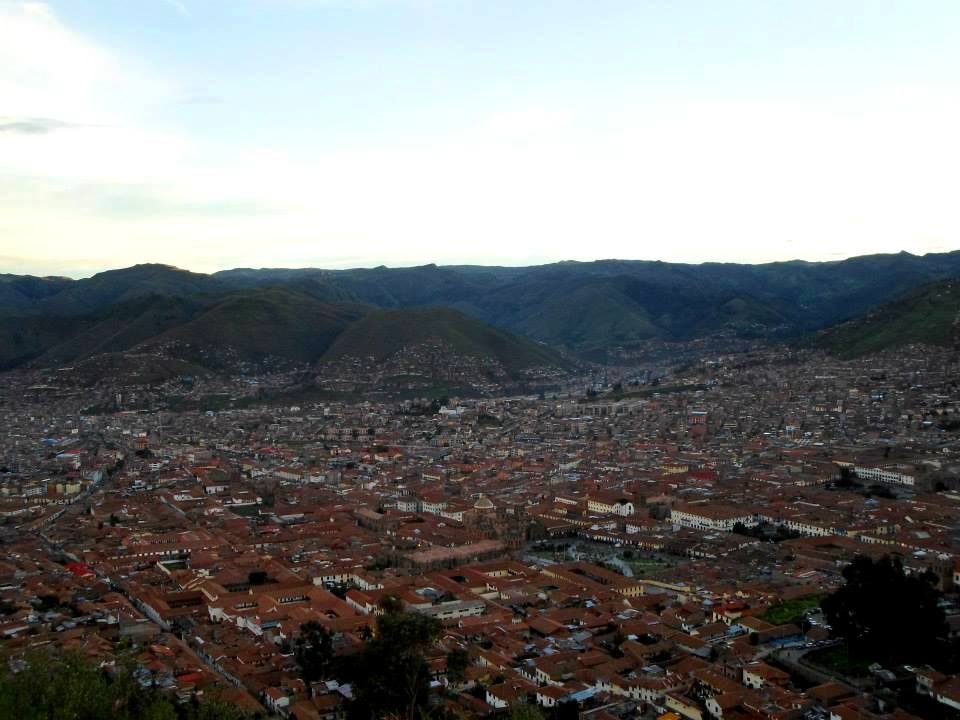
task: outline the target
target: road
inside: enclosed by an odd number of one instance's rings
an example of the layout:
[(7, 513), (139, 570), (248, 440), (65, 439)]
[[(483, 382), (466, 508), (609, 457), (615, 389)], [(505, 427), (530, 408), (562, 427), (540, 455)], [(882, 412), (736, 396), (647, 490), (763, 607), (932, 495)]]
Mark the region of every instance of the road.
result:
[(107, 480), (110, 476), (104, 473), (100, 480), (91, 483), (80, 493), (64, 504), (61, 509), (49, 515), (44, 516), (20, 526), (16, 529), (28, 532), (40, 532), (44, 527), (52, 524), (70, 509), (76, 507), (104, 486)]

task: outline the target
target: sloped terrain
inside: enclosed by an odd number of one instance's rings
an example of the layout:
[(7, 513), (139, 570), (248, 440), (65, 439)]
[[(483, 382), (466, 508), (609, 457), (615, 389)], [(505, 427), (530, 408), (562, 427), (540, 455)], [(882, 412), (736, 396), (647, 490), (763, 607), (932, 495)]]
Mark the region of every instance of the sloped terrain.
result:
[(815, 344), (843, 357), (856, 357), (908, 344), (919, 343), (942, 346), (950, 346), (955, 332), (960, 332), (960, 281), (946, 281), (923, 287), (910, 293), (901, 299), (883, 306), (863, 316), (823, 331), (815, 338)]
[(603, 359), (615, 348), (637, 348), (651, 341), (671, 343), (709, 337), (778, 339), (802, 336), (873, 310), (931, 282), (960, 278), (960, 252), (916, 256), (905, 253), (867, 256), (829, 263), (787, 262), (752, 265), (708, 263), (696, 265), (641, 261), (564, 262), (530, 267), (435, 266), (343, 270), (301, 269), (236, 269), (204, 276), (163, 265), (143, 265), (100, 273), (84, 280), (0, 275), (0, 368), (10, 368), (30, 362), (57, 363), (99, 352), (114, 352), (158, 337), (189, 344), (209, 342), (237, 346), (242, 354), (289, 357), (301, 361), (319, 357), (340, 333), (368, 307), (389, 310), (442, 307), (457, 310), (481, 322), (594, 359)]
[(323, 360), (335, 360), (346, 356), (362, 358), (371, 357), (378, 361), (386, 360), (405, 348), (431, 341), (443, 343), (462, 356), (494, 359), (510, 372), (541, 365), (562, 366), (566, 364), (555, 352), (531, 341), (485, 324), (461, 312), (445, 308), (423, 308), (417, 309), (372, 311), (345, 330), (324, 355)]

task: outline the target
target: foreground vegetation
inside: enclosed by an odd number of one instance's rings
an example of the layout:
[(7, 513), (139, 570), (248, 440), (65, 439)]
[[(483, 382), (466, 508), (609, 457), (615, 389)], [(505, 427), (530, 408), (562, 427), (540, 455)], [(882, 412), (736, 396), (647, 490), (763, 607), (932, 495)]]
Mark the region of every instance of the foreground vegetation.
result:
[(864, 662), (868, 664), (875, 662), (890, 666), (906, 663), (929, 663), (943, 667), (952, 664), (956, 643), (946, 642), (948, 630), (943, 609), (939, 605), (939, 594), (934, 585), (936, 578), (931, 572), (919, 576), (906, 574), (900, 560), (886, 556), (877, 561), (859, 555), (843, 572), (847, 584), (822, 601), (821, 606), (834, 636), (844, 640), (843, 655), (838, 650), (824, 654), (825, 660), (845, 665), (854, 670)]
[(210, 698), (201, 703), (177, 704), (154, 688), (141, 686), (134, 674), (132, 664), (102, 669), (78, 653), (68, 652), (56, 656), (37, 650), (20, 662), (14, 663), (15, 672), (6, 663), (0, 671), (0, 717), (24, 720), (252, 720), (252, 716), (217, 698)]

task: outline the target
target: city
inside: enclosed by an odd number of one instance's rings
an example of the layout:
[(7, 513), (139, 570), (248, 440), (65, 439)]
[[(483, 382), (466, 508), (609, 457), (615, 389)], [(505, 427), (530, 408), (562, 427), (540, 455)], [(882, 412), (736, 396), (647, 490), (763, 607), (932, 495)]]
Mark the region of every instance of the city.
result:
[(960, 217), (956, 195), (960, 150), (960, 4), (955, 0), (229, 0), (0, 0), (0, 720), (957, 720), (960, 716)]
[(89, 415), (90, 387), (69, 385), (57, 371), (22, 370), (4, 374), (0, 410), (4, 429), (0, 502), (4, 551), (0, 634), (5, 654), (49, 644), (110, 665), (129, 655), (139, 679), (182, 701), (215, 694), (252, 713), (298, 718), (340, 718), (353, 700), (350, 684), (328, 675), (305, 680), (294, 646), (311, 622), (329, 633), (336, 656), (356, 654), (370, 639), (389, 602), (439, 622), (439, 634), (424, 652), (429, 672), (428, 708), (472, 717), (494, 715), (520, 703), (591, 718), (896, 718), (944, 716), (960, 708), (960, 678), (925, 664), (863, 665), (842, 654), (820, 603), (844, 583), (842, 568), (854, 558), (896, 556), (909, 576), (932, 573), (951, 639), (959, 629), (957, 530), (960, 519), (960, 404), (952, 351), (913, 346), (846, 362), (818, 351), (778, 348), (707, 357), (650, 379), (606, 367), (607, 378), (554, 394), (262, 405), (239, 402), (216, 410), (125, 410), (123, 402), (148, 388), (99, 383), (117, 407)]

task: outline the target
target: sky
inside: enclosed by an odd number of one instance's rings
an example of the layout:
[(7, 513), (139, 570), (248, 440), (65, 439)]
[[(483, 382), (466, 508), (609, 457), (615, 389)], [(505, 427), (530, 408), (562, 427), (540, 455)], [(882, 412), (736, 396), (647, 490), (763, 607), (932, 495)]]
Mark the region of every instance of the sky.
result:
[(878, 252), (939, 252), (960, 249), (957, 191), (960, 168), (960, 4), (954, 0), (334, 0), (65, 0), (45, 3), (0, 1), (0, 272), (80, 276), (142, 262), (163, 262), (203, 273), (231, 267), (345, 267), (467, 263), (510, 265), (604, 258), (752, 262), (792, 259), (827, 260)]

